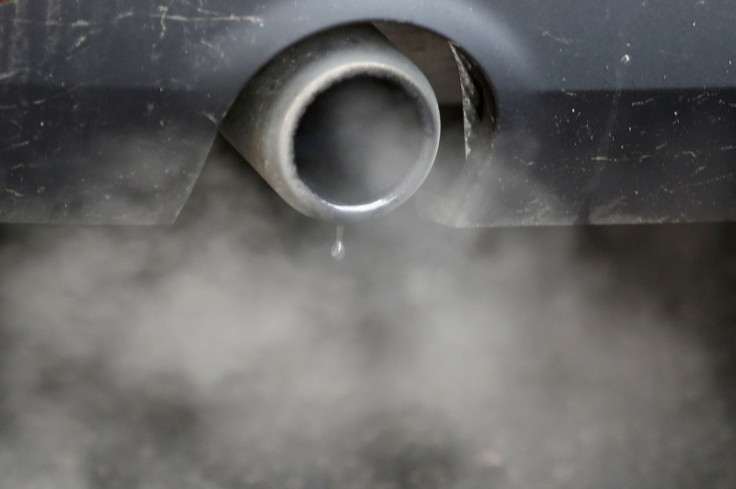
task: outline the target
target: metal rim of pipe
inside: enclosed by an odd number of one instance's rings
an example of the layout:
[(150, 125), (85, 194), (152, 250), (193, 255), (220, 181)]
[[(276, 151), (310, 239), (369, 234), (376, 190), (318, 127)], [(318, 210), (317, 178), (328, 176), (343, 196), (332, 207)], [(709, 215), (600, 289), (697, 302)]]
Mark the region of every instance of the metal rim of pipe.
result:
[[(422, 184), (432, 167), (439, 143), (440, 119), (438, 104), (431, 86), (421, 71), (374, 28), (369, 26), (348, 26), (319, 34), (289, 49), (271, 62), (249, 83), (233, 106), (221, 129), (223, 134), (289, 205), (308, 216), (336, 222), (349, 223), (384, 214), (399, 206), (411, 197)], [(304, 114), (318, 96), (345, 81), (361, 77), (387, 80), (401, 87), (414, 102), (420, 115), (424, 141), (408, 172), (392, 189), (366, 202), (345, 204), (332, 201), (317, 193), (300, 178), (294, 155), (294, 137)]]

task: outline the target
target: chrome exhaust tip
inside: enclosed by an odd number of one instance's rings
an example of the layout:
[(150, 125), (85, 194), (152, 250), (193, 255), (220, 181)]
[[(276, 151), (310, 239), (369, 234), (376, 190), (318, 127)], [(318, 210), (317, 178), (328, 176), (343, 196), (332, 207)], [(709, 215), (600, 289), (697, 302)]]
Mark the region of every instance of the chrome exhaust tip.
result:
[(402, 204), (413, 195), (427, 177), (436, 156), (440, 134), (440, 116), (435, 94), (422, 72), (375, 29), (367, 25), (341, 28), (317, 35), (289, 49), (274, 60), (249, 82), (230, 110), (221, 128), (222, 134), (261, 175), (287, 203), (307, 216), (342, 223), (351, 223), (386, 213)]

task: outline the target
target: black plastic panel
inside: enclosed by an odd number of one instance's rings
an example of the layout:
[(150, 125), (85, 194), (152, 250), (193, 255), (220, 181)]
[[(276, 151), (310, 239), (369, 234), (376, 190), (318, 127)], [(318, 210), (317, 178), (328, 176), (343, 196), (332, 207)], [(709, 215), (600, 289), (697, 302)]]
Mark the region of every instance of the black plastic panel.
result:
[[(464, 170), (473, 183), (469, 198), (445, 222), (471, 226), (594, 222), (601, 223), (736, 220), (735, 150), (736, 88), (736, 3), (732, 0), (700, 2), (640, 0), (551, 2), (538, 0), (343, 0), (266, 1), (206, 0), (179, 2), (64, 0), (13, 0), (0, 3), (0, 221), (26, 222), (160, 223), (173, 221), (196, 180), (223, 115), (247, 80), (280, 50), (312, 33), (340, 24), (376, 20), (406, 21), (432, 30), (459, 44), (490, 81), (498, 110), (492, 150)], [(448, 199), (461, 191), (450, 187)]]

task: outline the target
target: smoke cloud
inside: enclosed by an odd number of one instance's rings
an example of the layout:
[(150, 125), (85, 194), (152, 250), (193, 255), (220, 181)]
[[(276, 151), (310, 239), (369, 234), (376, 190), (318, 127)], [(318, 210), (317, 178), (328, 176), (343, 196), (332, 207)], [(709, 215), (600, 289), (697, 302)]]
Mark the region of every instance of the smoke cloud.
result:
[(417, 219), (409, 205), (383, 219), (345, 229), (346, 260), (338, 263), (329, 257), (335, 227), (301, 217), (280, 201), (230, 149), (218, 146), (178, 223), (170, 228), (2, 227), (0, 241), (0, 488), (223, 488), (366, 489), (441, 488), (734, 487), (736, 483), (734, 305), (736, 254), (731, 226), (453, 230)]

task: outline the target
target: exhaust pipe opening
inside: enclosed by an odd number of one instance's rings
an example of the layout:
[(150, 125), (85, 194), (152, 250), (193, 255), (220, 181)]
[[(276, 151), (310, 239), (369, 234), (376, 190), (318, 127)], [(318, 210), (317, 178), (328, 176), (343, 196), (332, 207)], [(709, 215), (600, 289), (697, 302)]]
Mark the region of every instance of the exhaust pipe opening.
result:
[(343, 206), (368, 204), (385, 198), (401, 187), (413, 168), (432, 158), (432, 148), (426, 148), (427, 135), (423, 129), (427, 124), (415, 98), (408, 93), (405, 88), (395, 81), (369, 76), (356, 76), (329, 87), (308, 106), (299, 123), (294, 139), (294, 160), (298, 176), (315, 193), (327, 201)]
[(345, 223), (355, 222), (385, 213), (401, 205), (415, 193), (429, 173), (438, 150), (440, 131), (439, 109), (432, 87), (421, 71), (377, 30), (370, 26), (361, 25), (335, 29), (310, 38), (282, 53), (250, 81), (233, 105), (221, 128), (222, 134), (280, 195), (290, 205), (307, 216)]

